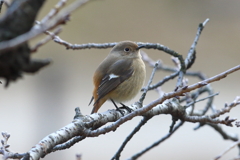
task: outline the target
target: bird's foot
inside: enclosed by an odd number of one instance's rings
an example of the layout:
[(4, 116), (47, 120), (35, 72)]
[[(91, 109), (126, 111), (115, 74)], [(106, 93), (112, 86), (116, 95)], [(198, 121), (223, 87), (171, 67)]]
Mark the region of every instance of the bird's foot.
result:
[(112, 102), (116, 108), (116, 110), (120, 112), (122, 115), (123, 117), (124, 115), (124, 114), (122, 110), (120, 110), (120, 109), (116, 104), (112, 98), (111, 100)]
[(123, 106), (119, 108), (126, 109), (130, 114), (133, 110), (132, 109), (122, 103), (119, 103)]

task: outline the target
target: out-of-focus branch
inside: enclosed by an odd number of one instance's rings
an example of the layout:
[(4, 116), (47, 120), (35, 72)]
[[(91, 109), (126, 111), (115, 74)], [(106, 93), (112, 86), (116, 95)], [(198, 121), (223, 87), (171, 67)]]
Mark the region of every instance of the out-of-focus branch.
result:
[(40, 24), (45, 24), (47, 22), (57, 14), (65, 5), (68, 0), (59, 0), (59, 1), (55, 6), (53, 9), (51, 9), (49, 13), (41, 20)]
[(61, 24), (65, 23), (71, 13), (81, 6), (85, 4), (89, 0), (77, 0), (67, 7), (59, 12), (53, 17), (49, 20), (42, 24), (34, 26), (30, 31), (23, 34), (17, 37), (10, 40), (5, 40), (7, 41), (0, 42), (0, 52), (5, 51), (18, 46), (31, 39), (41, 34), (45, 31), (52, 29), (60, 24)]
[(70, 14), (78, 8), (89, 1), (87, 0), (77, 0), (65, 8), (63, 8), (67, 0), (59, 0), (55, 8), (50, 11), (42, 20), (40, 24), (34, 25), (35, 19), (38, 12), (45, 0), (14, 0), (6, 12), (6, 13), (0, 20), (0, 77), (6, 79), (6, 85), (7, 87), (10, 81), (14, 81), (21, 77), (23, 73), (34, 73), (38, 71), (45, 66), (49, 65), (51, 60), (32, 60), (30, 55), (34, 51), (40, 46), (46, 43), (50, 39), (48, 38), (41, 41), (35, 46), (31, 49), (28, 45), (28, 41), (37, 36), (48, 30), (53, 29), (58, 26), (66, 23), (69, 19)]
[(1, 14), (1, 10), (4, 3), (7, 8), (8, 6), (9, 8), (10, 4), (9, 0), (0, 0), (0, 12)]
[(240, 127), (240, 121), (238, 121), (234, 124), (238, 127)]
[(11, 135), (6, 132), (2, 132), (3, 140), (1, 140), (2, 147), (0, 147), (0, 154), (4, 155), (3, 156), (2, 158), (3, 160), (12, 159), (19, 159), (23, 157), (23, 156), (27, 156), (27, 153), (20, 154), (18, 153), (14, 153), (10, 152), (9, 147), (11, 146), (7, 144), (9, 143), (7, 143), (10, 137), (10, 136)]
[(217, 124), (207, 123), (205, 124), (211, 127), (217, 131), (222, 137), (223, 139), (227, 140), (238, 141), (238, 137), (237, 134), (230, 134), (223, 130), (221, 126), (222, 125)]
[(123, 150), (124, 149), (126, 145), (136, 133), (140, 130), (143, 125), (147, 123), (147, 121), (151, 119), (151, 117), (143, 117), (143, 118), (140, 122), (134, 129), (126, 138), (118, 150), (112, 158), (112, 160), (116, 159), (117, 160), (120, 158), (120, 155)]
[(186, 105), (186, 107), (188, 107), (198, 102), (203, 101), (212, 97), (215, 96), (219, 95), (219, 93), (214, 93), (216, 94), (213, 94), (204, 98), (197, 100), (194, 101)]
[(154, 143), (140, 152), (134, 155), (130, 158), (128, 159), (130, 160), (134, 160), (138, 158), (145, 153), (153, 148), (157, 146), (164, 141), (170, 137), (171, 137), (172, 134), (181, 127), (184, 123), (184, 121), (182, 121), (180, 122), (176, 125), (172, 131), (173, 132), (170, 132), (159, 140)]
[(0, 0), (0, 14), (1, 12), (2, 6), (4, 2), (4, 0)]
[[(52, 37), (49, 35), (47, 36), (43, 39), (39, 41), (36, 45), (31, 48), (31, 51), (32, 53), (37, 52), (38, 48), (45, 44), (51, 40), (52, 40)], [(56, 35), (57, 35), (62, 31), (62, 27), (59, 27), (57, 28), (52, 32), (49, 33), (49, 31), (45, 31), (48, 32), (50, 35), (50, 33)]]
[[(214, 160), (218, 160), (219, 159), (229, 151), (238, 145), (239, 147), (240, 143), (240, 139), (239, 141), (235, 142), (224, 151), (219, 155), (218, 156), (214, 158)], [(240, 157), (239, 155), (237, 159), (239, 159)]]
[[(43, 4), (45, 0), (14, 0), (11, 4), (4, 15), (0, 20), (0, 45), (5, 43), (5, 46), (9, 46), (10, 44), (5, 42), (11, 41), (13, 39), (17, 38), (23, 34), (27, 33), (31, 29), (33, 25), (37, 14)], [(30, 49), (26, 41), (13, 48), (10, 47), (9, 50), (0, 50), (0, 77), (6, 80), (5, 86), (8, 86), (9, 82), (13, 81), (22, 76), (22, 72), (32, 73), (36, 72), (41, 68), (49, 64), (51, 62), (48, 60), (32, 60), (30, 56)]]

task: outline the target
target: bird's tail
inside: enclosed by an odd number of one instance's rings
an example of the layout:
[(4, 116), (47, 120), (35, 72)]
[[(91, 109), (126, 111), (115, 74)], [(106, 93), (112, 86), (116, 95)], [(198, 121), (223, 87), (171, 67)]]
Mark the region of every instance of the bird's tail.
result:
[[(91, 114), (96, 113), (97, 113), (97, 112), (102, 105), (107, 99), (101, 98), (102, 99), (98, 99), (98, 100), (94, 102), (93, 106), (94, 106), (92, 110)], [(92, 101), (92, 100), (91, 99), (91, 101)]]

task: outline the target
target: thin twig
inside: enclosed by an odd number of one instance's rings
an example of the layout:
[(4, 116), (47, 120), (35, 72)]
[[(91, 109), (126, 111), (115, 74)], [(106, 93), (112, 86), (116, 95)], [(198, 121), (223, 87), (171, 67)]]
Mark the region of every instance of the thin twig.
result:
[(218, 117), (224, 113), (222, 112), (228, 112), (234, 107), (240, 104), (240, 96), (236, 96), (236, 97), (233, 101), (233, 102), (229, 104), (225, 104), (224, 108), (219, 111), (218, 111), (212, 114), (214, 115), (210, 117), (214, 118)]
[(3, 160), (12, 159), (19, 159), (23, 157), (29, 155), (26, 153), (21, 153), (23, 154), (15, 153), (10, 152), (9, 147), (11, 146), (8, 143), (9, 137), (10, 139), (10, 134), (6, 132), (2, 132), (3, 140), (1, 140), (2, 147), (0, 147), (0, 154), (4, 155), (3, 156), (2, 158)]
[[(180, 88), (181, 88), (181, 86), (182, 80), (184, 75), (201, 76), (202, 76), (201, 73), (197, 72), (186, 72), (181, 69), (182, 70), (177, 70), (176, 68), (166, 67), (168, 66), (163, 66), (163, 64), (161, 64), (158, 68), (158, 69), (162, 69), (166, 71), (176, 72), (168, 76), (167, 77), (166, 79), (162, 80), (156, 84), (150, 87), (149, 90), (155, 89), (157, 87), (161, 86), (167, 80), (175, 78), (178, 74), (179, 75), (177, 83), (177, 87)], [(192, 65), (195, 59), (195, 53), (196, 55), (195, 49), (201, 33), (206, 24), (209, 20), (210, 19), (206, 19), (203, 23), (200, 24), (195, 38), (193, 44), (192, 44), (187, 57), (185, 60), (185, 66), (186, 64), (187, 68), (190, 68), (190, 65)], [(147, 56), (148, 55), (144, 52), (142, 52), (143, 60), (147, 62), (150, 66), (153, 66), (153, 60)], [(180, 62), (182, 63), (181, 60)]]
[(200, 36), (202, 31), (206, 24), (209, 20), (210, 19), (206, 19), (204, 22), (199, 25), (198, 30), (193, 43), (191, 47), (185, 60), (185, 64), (186, 68), (182, 68), (181, 66), (181, 69), (179, 73), (178, 79), (176, 87), (180, 88), (183, 87), (182, 82), (184, 75), (186, 71), (186, 69), (190, 68), (191, 66), (194, 62), (196, 57), (196, 53), (195, 49)]
[[(195, 53), (196, 55), (196, 46), (200, 37), (200, 36), (202, 32), (202, 31), (209, 20), (208, 17), (204, 22), (199, 24), (198, 30), (193, 43), (192, 44), (187, 56), (185, 60), (185, 65), (186, 63), (187, 69), (188, 67), (189, 69), (194, 62), (196, 57)], [(212, 105), (213, 99), (215, 97), (210, 97), (208, 100), (208, 102), (205, 108), (202, 113), (202, 115), (205, 115), (208, 110)], [(200, 73), (201, 72), (196, 72), (195, 75), (199, 77), (199, 78), (203, 80), (206, 79), (206, 76)], [(212, 89), (211, 89), (210, 85), (208, 85), (209, 91), (209, 95), (212, 95), (213, 93)]]
[(157, 68), (159, 64), (159, 61), (156, 62), (151, 75), (148, 82), (147, 86), (144, 90), (142, 95), (139, 100), (139, 103), (142, 104), (144, 99), (145, 99), (145, 97), (149, 89), (148, 89), (151, 84), (155, 74)]
[[(208, 92), (208, 88), (206, 87), (209, 85), (202, 87), (198, 89), (196, 90), (198, 91), (192, 92), (190, 93), (190, 97), (194, 100), (198, 98), (199, 96), (200, 95), (206, 92)], [(187, 97), (184, 97), (180, 99), (180, 103), (182, 103), (186, 101)]]
[(202, 31), (209, 20), (210, 19), (206, 19), (204, 22), (199, 24), (198, 30), (196, 34), (195, 38), (191, 46), (187, 56), (185, 60), (185, 65), (188, 66), (190, 66), (188, 65), (193, 63), (191, 62), (195, 60), (195, 53), (194, 53), (196, 49), (196, 46), (200, 37)]
[(139, 42), (136, 44), (140, 45), (144, 45), (145, 47), (143, 48), (150, 49), (156, 49), (161, 51), (165, 51), (164, 52), (169, 54), (179, 59), (181, 65), (181, 69), (179, 69), (185, 72), (186, 69), (183, 57), (181, 57), (183, 56), (173, 50), (161, 44), (157, 43), (147, 43)]
[[(64, 40), (57, 36), (54, 39), (55, 42), (66, 47), (68, 49), (78, 50), (83, 49), (90, 49), (94, 48), (103, 49), (110, 48), (116, 45), (117, 43), (118, 42), (106, 43), (96, 43), (78, 44), (72, 44)], [(158, 43), (151, 43), (135, 42), (139, 45), (143, 45), (146, 46), (142, 48), (151, 49), (157, 49), (169, 54), (175, 57), (178, 57), (181, 63), (181, 66), (182, 64), (184, 69), (184, 63), (181, 55), (165, 46)]]
[[(207, 102), (206, 105), (202, 111), (202, 114), (200, 115), (205, 115), (209, 109), (210, 108), (211, 108), (213, 113), (217, 112), (216, 111), (213, 107), (213, 104), (214, 96), (212, 97), (210, 97)], [(211, 95), (213, 94), (213, 90), (210, 84), (206, 86), (208, 94)]]
[(212, 97), (219, 95), (219, 91), (218, 93), (213, 94), (201, 99), (197, 100), (194, 101), (190, 103), (185, 106), (186, 108), (198, 102), (203, 101)]
[(160, 88), (162, 87), (158, 87), (154, 90), (158, 93), (158, 97), (160, 97), (164, 95), (164, 91)]
[(126, 138), (118, 150), (112, 158), (112, 160), (116, 159), (117, 160), (120, 158), (120, 155), (123, 150), (124, 149), (126, 145), (131, 139), (141, 128), (145, 123), (146, 125), (146, 122), (150, 119), (152, 118), (150, 117), (143, 117), (143, 118), (140, 122), (134, 129)]
[[(191, 94), (192, 99), (195, 100), (196, 100), (197, 97), (200, 97), (198, 96), (206, 92), (210, 95), (213, 95), (213, 91), (211, 87), (210, 88), (210, 84), (209, 84), (203, 87), (198, 89), (196, 92), (192, 93)], [(213, 102), (213, 98), (215, 97), (210, 97), (207, 102), (206, 105), (203, 110), (200, 111), (199, 109), (198, 113), (194, 112), (194, 114), (200, 116), (205, 115), (207, 111), (208, 111), (210, 107), (212, 108), (212, 112), (215, 113), (216, 111), (216, 109), (214, 109), (212, 104)], [(180, 102), (181, 102), (185, 101), (186, 97), (185, 97), (181, 99)]]
[[(165, 65), (161, 62), (158, 66), (157, 70), (161, 70), (169, 72), (175, 72), (173, 73), (172, 74), (167, 76), (163, 79), (157, 83), (153, 85), (150, 85), (149, 90), (152, 90), (158, 87), (163, 85), (166, 82), (171, 79), (173, 79), (178, 76), (179, 72), (179, 71), (176, 67), (172, 67), (168, 66)], [(141, 52), (141, 53), (143, 61), (145, 61), (150, 67), (154, 67), (155, 61), (154, 61), (148, 56), (146, 52), (142, 51)], [(200, 72), (188, 71), (186, 71), (185, 75), (190, 76), (198, 77), (201, 80), (203, 80), (207, 78), (205, 75)]]
[(235, 124), (236, 127), (240, 127), (240, 121), (237, 121)]
[(57, 14), (60, 10), (61, 9), (64, 7), (67, 1), (68, 0), (60, 0), (55, 6), (52, 10), (51, 8), (51, 11), (42, 19), (40, 23), (43, 24), (47, 22), (48, 21)]
[(223, 109), (219, 110), (218, 110), (214, 113), (212, 115), (206, 116), (191, 116), (185, 115), (187, 116), (183, 117), (185, 121), (194, 122), (192, 123), (199, 122), (200, 122), (204, 124), (205, 123), (209, 122), (209, 119), (211, 119), (211, 121), (210, 123), (220, 124), (218, 123), (224, 124), (228, 126), (233, 126), (232, 123), (237, 119), (229, 119), (229, 117), (227, 117), (223, 120), (216, 119), (221, 115), (226, 114), (224, 113), (228, 112), (234, 107), (240, 104), (240, 97), (237, 96), (234, 101), (230, 104), (225, 106)]
[(184, 124), (184, 121), (182, 121), (177, 124), (179, 125), (175, 125), (177, 126), (171, 131), (173, 132), (170, 132), (159, 140), (154, 143), (153, 144), (142, 151), (134, 155), (130, 158), (128, 159), (130, 160), (134, 160), (138, 158), (145, 153), (151, 149), (157, 146), (161, 143), (167, 139), (178, 129)]
[(155, 84), (151, 85), (149, 85), (151, 86), (147, 89), (152, 90), (163, 85), (163, 84), (167, 82), (171, 79), (174, 79), (179, 73), (180, 72), (177, 72), (173, 73), (171, 75), (165, 76), (162, 80)]
[(218, 156), (214, 158), (214, 160), (218, 160), (219, 159), (229, 151), (235, 147), (235, 146), (240, 145), (240, 141), (236, 141), (238, 142), (235, 142), (224, 151), (219, 155)]
[(62, 27), (60, 27), (56, 28), (53, 32), (46, 31), (45, 33), (48, 33), (48, 36), (47, 36), (43, 39), (38, 42), (35, 46), (31, 48), (31, 51), (32, 53), (37, 52), (38, 48), (45, 44), (51, 40), (52, 40), (52, 36), (50, 35), (57, 35), (62, 31)]
[[(79, 49), (89, 49), (94, 48), (103, 49), (112, 47), (116, 45), (117, 44), (116, 42), (108, 43), (103, 43), (101, 44), (97, 43), (79, 44), (72, 44), (68, 42), (61, 39), (60, 37), (56, 36), (54, 39), (55, 42), (66, 47), (68, 49), (74, 49), (72, 50)], [(181, 55), (165, 46), (158, 43), (151, 43), (135, 42), (139, 45), (144, 45), (143, 49), (144, 48), (149, 49), (157, 49), (169, 54), (173, 56), (178, 58), (181, 64), (181, 70), (185, 70), (185, 66), (184, 61), (182, 55)]]
[(62, 39), (59, 36), (55, 36), (53, 39), (55, 42), (66, 47), (66, 49), (80, 50), (81, 49), (93, 49), (91, 48), (103, 49), (110, 48), (116, 45), (117, 43), (118, 42), (106, 43), (95, 43), (79, 44), (81, 45), (77, 44), (72, 44)]
[(211, 127), (221, 135), (224, 140), (227, 140), (238, 141), (238, 139), (239, 139), (237, 134), (234, 135), (232, 134), (227, 133), (227, 132), (222, 129), (221, 125), (217, 124), (207, 123), (205, 124)]

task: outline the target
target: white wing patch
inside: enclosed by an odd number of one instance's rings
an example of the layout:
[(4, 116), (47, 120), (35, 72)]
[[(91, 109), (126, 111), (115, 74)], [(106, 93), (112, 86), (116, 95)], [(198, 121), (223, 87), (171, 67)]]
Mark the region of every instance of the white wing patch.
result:
[(119, 76), (112, 73), (112, 74), (109, 75), (109, 80), (113, 79), (114, 78), (118, 78)]

